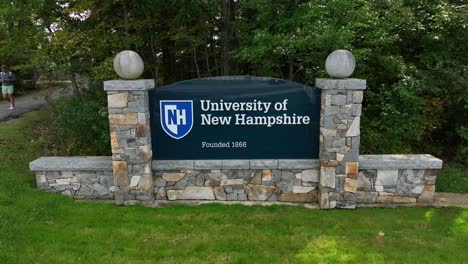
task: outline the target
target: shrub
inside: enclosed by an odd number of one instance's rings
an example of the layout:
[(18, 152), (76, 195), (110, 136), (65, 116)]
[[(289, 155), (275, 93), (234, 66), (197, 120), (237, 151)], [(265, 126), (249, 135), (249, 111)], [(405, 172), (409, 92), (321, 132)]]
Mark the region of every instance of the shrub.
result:
[(57, 140), (67, 147), (65, 149), (67, 155), (110, 155), (110, 140), (109, 127), (107, 115), (107, 108), (103, 100), (103, 96), (97, 96), (96, 89), (91, 89), (87, 94), (74, 96), (61, 99), (55, 106), (53, 111), (54, 115), (54, 123), (57, 133)]

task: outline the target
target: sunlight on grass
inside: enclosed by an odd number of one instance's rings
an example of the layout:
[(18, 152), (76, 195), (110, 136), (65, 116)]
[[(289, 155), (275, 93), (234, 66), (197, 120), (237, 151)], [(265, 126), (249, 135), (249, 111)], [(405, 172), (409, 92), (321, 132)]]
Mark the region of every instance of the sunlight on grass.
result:
[[(337, 241), (334, 237), (322, 235), (307, 244), (304, 250), (303, 250), (295, 256), (297, 261), (301, 263), (355, 263), (362, 262), (363, 259), (358, 254), (359, 250), (350, 248), (350, 246), (345, 243), (345, 240), (341, 238)], [(373, 253), (371, 254), (366, 254), (366, 263), (383, 263), (383, 256)]]
[(433, 217), (434, 217), (435, 211), (433, 208), (430, 209), (425, 212), (425, 217), (426, 223), (430, 223)]
[(454, 219), (454, 223), (450, 230), (450, 233), (456, 237), (464, 237), (468, 239), (468, 212), (466, 209), (465, 211), (461, 211), (458, 216)]

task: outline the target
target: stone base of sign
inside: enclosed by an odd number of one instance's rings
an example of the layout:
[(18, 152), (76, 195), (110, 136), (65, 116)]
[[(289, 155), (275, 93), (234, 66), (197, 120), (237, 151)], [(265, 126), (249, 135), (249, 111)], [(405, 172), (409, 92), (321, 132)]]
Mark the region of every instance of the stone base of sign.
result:
[[(318, 160), (258, 160), (202, 161), (155, 161), (152, 169), (153, 195), (148, 195), (146, 190), (141, 191), (130, 184), (128, 191), (120, 192), (114, 184), (112, 173), (112, 157), (43, 157), (30, 163), (30, 169), (35, 172), (37, 185), (40, 190), (59, 193), (79, 199), (122, 199), (118, 204), (163, 203), (167, 201), (185, 201), (190, 200), (196, 203), (203, 201), (237, 201), (302, 203), (313, 204), (317, 203), (319, 186), (321, 181)], [(350, 204), (360, 207), (418, 204), (432, 203), (435, 187), (436, 174), (442, 165), (442, 161), (429, 155), (363, 155), (358, 159), (361, 166), (355, 178), (343, 177), (336, 177), (335, 192), (328, 196), (328, 203), (344, 209)], [(218, 169), (199, 169), (209, 164), (211, 166), (218, 166)], [(262, 164), (270, 165), (262, 169), (256, 168)]]

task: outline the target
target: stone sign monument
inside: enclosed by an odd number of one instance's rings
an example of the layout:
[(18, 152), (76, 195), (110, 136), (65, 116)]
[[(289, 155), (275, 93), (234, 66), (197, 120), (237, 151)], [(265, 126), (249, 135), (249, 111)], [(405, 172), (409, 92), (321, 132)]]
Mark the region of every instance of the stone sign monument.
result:
[(112, 153), (112, 157), (42, 157), (30, 163), (30, 169), (35, 172), (38, 189), (57, 192), (79, 199), (115, 199), (116, 204), (138, 204), (155, 205), (162, 203), (193, 201), (224, 201), (270, 203), (301, 203), (326, 209), (411, 204), (431, 204), (437, 172), (442, 166), (442, 161), (429, 155), (360, 155), (360, 120), (366, 80), (348, 78), (355, 68), (355, 59), (349, 51), (339, 50), (330, 54), (325, 65), (331, 79), (317, 79), (314, 88), (288, 81), (265, 77), (227, 76), (185, 81), (154, 89), (154, 80), (133, 80), (143, 73), (143, 63), (138, 54), (128, 51), (121, 52), (114, 61), (116, 71), (124, 80), (104, 81), (104, 88), (108, 94), (108, 108)]

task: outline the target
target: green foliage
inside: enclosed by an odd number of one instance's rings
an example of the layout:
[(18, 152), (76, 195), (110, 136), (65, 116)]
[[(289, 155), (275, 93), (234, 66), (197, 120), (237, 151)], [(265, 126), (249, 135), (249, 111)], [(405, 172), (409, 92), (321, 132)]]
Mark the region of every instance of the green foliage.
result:
[(363, 153), (425, 152), (466, 163), (466, 111), (468, 103), (468, 55), (467, 4), (463, 1), (439, 0), (386, 0), (378, 1), (356, 0), (336, 0), (332, 1), (314, 0), (293, 1), (287, 0), (256, 0), (242, 1), (226, 0), (164, 1), (142, 0), (52, 0), (18, 1), (0, 0), (0, 57), (3, 63), (10, 64), (21, 80), (47, 73), (58, 73), (76, 81), (76, 76), (90, 78), (92, 87), (100, 87), (103, 80), (116, 78), (111, 69), (112, 58), (121, 50), (130, 49), (137, 51), (146, 63), (144, 78), (154, 78), (158, 86), (185, 79), (226, 74), (246, 74), (270, 76), (301, 82), (313, 86), (316, 78), (325, 77), (324, 60), (331, 51), (344, 48), (352, 51), (358, 63), (353, 77), (367, 79), (368, 87), (364, 96), (362, 128)]
[(89, 93), (86, 95), (82, 95), (65, 98), (60, 100), (54, 108), (54, 123), (57, 133), (57, 139), (66, 149), (67, 154), (72, 155), (110, 155), (110, 137), (106, 106), (102, 99), (94, 93)]
[(457, 133), (459, 134), (463, 141), (462, 140), (463, 143), (458, 146), (456, 157), (458, 160), (459, 161), (463, 163), (468, 164), (468, 126), (462, 126), (458, 128)]
[(318, 0), (302, 1), (298, 2), (254, 0), (240, 2), (243, 13), (237, 23), (241, 43), (236, 56), (244, 64), (245, 73), (286, 78), (312, 85), (317, 77), (326, 77), (323, 60), (333, 49), (346, 48), (353, 52), (357, 61), (356, 77), (367, 79), (368, 85), (364, 98), (362, 122), (362, 153), (392, 153), (427, 152), (442, 157), (463, 159), (460, 155), (467, 146), (460, 129), (466, 122), (466, 106), (468, 102), (467, 57), (466, 4), (455, 1), (360, 1), (337, 0), (326, 4)]
[(411, 146), (420, 141), (420, 129), (422, 120), (420, 116), (424, 105), (424, 100), (416, 95), (415, 88), (419, 83), (412, 78), (407, 78), (391, 86), (382, 86), (377, 89), (370, 88), (366, 93), (366, 101), (371, 103), (368, 104), (366, 110), (363, 115), (361, 124), (362, 128), (362, 141), (361, 150), (365, 153), (411, 153)]
[(436, 191), (439, 192), (464, 193), (468, 193), (468, 171), (466, 167), (462, 164), (454, 163), (444, 164), (443, 168), (440, 172), (437, 177), (436, 186)]

